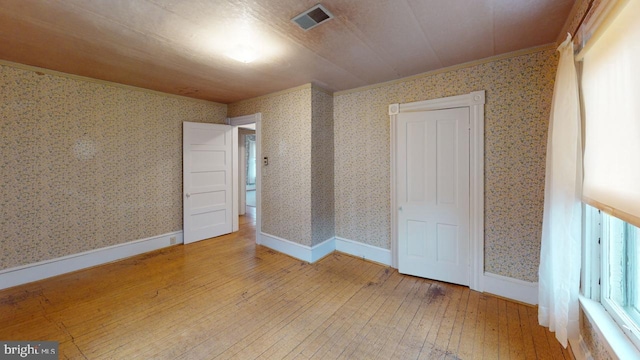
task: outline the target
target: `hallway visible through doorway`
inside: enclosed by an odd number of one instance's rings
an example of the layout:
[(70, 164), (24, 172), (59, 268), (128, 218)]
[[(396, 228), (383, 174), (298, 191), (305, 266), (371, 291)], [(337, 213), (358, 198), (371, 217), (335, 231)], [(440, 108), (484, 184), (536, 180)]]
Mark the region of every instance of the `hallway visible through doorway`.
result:
[(251, 190), (247, 189), (246, 194), (246, 206), (249, 207), (255, 207), (256, 205), (256, 192), (255, 188)]

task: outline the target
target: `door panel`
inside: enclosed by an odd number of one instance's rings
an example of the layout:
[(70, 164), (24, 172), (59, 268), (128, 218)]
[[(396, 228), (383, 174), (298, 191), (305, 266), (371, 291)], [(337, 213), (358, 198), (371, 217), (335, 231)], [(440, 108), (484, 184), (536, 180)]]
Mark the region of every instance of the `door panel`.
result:
[(458, 195), (456, 187), (457, 183), (456, 179), (457, 173), (457, 167), (452, 165), (456, 164), (457, 156), (457, 143), (456, 139), (457, 121), (439, 121), (436, 123), (437, 133), (436, 165), (437, 183), (436, 194), (438, 204), (443, 204), (454, 205), (456, 202), (456, 195)]
[(457, 108), (444, 110), (402, 113), (398, 115), (397, 121), (398, 151), (397, 156), (398, 244), (399, 271), (402, 273), (444, 281), (465, 285), (469, 283), (469, 108)]
[(184, 202), (184, 244), (226, 234), (232, 232), (232, 127), (227, 125), (196, 123), (184, 122), (183, 150)]
[(427, 235), (428, 223), (423, 221), (408, 220), (406, 225), (407, 227), (407, 234), (408, 238), (407, 245), (407, 255), (413, 258), (421, 258), (426, 259), (428, 254), (427, 247), (427, 241), (425, 241)]

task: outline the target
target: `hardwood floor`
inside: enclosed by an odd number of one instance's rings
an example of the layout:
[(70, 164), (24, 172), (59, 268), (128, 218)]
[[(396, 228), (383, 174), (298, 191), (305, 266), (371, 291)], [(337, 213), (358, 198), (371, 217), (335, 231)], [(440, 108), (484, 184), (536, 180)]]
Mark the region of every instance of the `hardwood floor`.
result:
[(180, 245), (117, 262), (0, 292), (0, 340), (51, 340), (60, 342), (60, 358), (87, 359), (370, 359), (571, 359), (570, 353), (559, 345), (552, 333), (537, 325), (537, 309), (473, 291), (467, 288), (398, 274), (396, 270), (335, 252), (314, 264), (309, 264), (254, 244), (254, 223), (251, 217), (241, 217), (241, 232), (184, 246)]

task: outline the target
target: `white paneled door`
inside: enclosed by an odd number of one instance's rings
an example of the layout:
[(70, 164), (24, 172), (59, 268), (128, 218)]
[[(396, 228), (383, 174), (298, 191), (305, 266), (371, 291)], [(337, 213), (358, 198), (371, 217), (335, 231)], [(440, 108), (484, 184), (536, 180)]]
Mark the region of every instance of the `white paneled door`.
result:
[(469, 120), (469, 107), (442, 110), (399, 113), (397, 120), (397, 170), (398, 238), (398, 268), (401, 273), (469, 286), (469, 251), (470, 247), (469, 214), (470, 193), (469, 186), (469, 145), (470, 133)]
[(184, 240), (185, 244), (225, 234), (232, 232), (232, 172), (233, 168), (232, 157), (232, 143), (233, 127), (228, 125), (183, 122), (183, 142)]

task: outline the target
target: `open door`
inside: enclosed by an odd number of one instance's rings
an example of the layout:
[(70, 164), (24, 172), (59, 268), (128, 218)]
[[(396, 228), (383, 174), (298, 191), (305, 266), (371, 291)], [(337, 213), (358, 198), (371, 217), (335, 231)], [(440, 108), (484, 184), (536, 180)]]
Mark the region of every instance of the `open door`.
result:
[(185, 244), (209, 238), (231, 233), (233, 228), (233, 181), (233, 127), (228, 125), (183, 122), (183, 148), (184, 240)]

